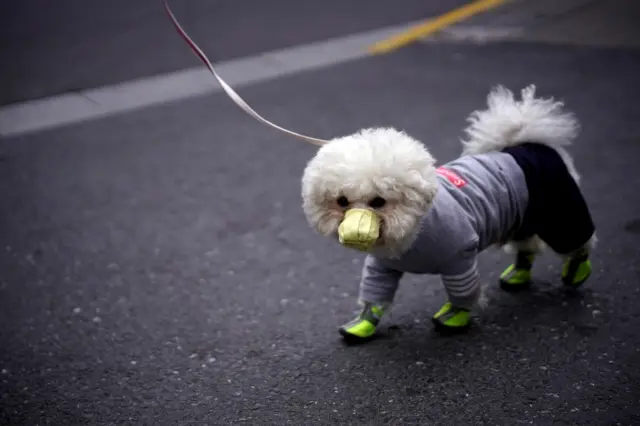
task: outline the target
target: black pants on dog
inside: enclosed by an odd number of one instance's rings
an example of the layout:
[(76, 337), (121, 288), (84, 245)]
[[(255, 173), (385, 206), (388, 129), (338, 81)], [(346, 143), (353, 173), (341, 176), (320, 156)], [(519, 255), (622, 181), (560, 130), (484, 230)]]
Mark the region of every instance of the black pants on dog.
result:
[(511, 239), (521, 241), (537, 235), (555, 252), (561, 254), (568, 254), (584, 246), (595, 232), (595, 227), (588, 207), (579, 187), (570, 174), (563, 160), (555, 150), (545, 145), (532, 143), (526, 143), (516, 146), (507, 148), (502, 151), (512, 155), (524, 172), (529, 194), (529, 202), (520, 227), (514, 231)]

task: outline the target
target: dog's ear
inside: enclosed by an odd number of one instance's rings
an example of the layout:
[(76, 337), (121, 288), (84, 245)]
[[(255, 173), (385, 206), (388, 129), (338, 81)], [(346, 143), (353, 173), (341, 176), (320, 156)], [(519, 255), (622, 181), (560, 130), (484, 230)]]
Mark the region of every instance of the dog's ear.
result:
[(435, 197), (437, 192), (437, 183), (435, 173), (422, 173), (417, 170), (412, 170), (409, 172), (411, 187), (417, 196), (428, 203), (431, 203)]

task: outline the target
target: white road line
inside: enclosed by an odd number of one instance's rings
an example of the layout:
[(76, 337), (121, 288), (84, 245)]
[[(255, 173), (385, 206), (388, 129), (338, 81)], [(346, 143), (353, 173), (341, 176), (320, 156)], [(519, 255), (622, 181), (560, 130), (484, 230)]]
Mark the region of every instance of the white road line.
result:
[[(211, 94), (223, 90), (203, 65), (190, 69), (129, 81), (112, 85), (30, 101), (0, 107), (0, 135), (6, 137), (46, 130), (61, 126), (99, 118), (169, 102)], [(284, 76), (324, 67), (368, 56), (370, 45), (417, 24), (418, 21), (400, 25), (270, 52), (214, 64), (216, 69), (229, 85), (235, 88)], [(214, 62), (216, 52), (206, 52)], [(194, 55), (194, 63), (198, 62)]]
[(459, 25), (443, 29), (439, 34), (420, 40), (422, 42), (428, 44), (447, 42), (460, 42), (469, 43), (469, 42), (481, 44), (493, 42), (512, 41), (521, 40), (524, 35), (524, 29), (519, 27), (474, 26), (466, 25)]

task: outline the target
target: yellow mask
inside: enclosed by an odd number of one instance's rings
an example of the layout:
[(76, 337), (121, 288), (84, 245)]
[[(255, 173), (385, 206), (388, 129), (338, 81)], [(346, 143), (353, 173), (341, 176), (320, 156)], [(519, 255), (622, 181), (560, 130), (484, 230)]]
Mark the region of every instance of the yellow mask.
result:
[(345, 217), (339, 226), (338, 231), (339, 239), (340, 243), (347, 247), (354, 248), (363, 251), (368, 251), (375, 243), (379, 239), (380, 223), (380, 218), (375, 212), (364, 209), (352, 209), (345, 212)]

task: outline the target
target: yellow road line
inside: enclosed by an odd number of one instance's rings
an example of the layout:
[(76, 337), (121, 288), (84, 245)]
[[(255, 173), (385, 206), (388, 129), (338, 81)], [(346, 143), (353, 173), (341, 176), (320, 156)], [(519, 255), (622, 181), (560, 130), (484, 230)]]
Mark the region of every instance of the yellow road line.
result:
[(510, 0), (477, 0), (432, 19), (427, 20), (427, 21), (388, 39), (380, 41), (372, 46), (369, 51), (374, 54), (385, 53), (400, 48), (428, 35), (452, 25), (480, 13), (497, 7), (509, 1)]

